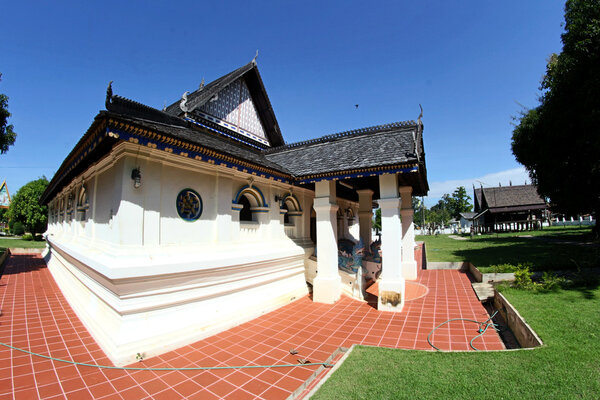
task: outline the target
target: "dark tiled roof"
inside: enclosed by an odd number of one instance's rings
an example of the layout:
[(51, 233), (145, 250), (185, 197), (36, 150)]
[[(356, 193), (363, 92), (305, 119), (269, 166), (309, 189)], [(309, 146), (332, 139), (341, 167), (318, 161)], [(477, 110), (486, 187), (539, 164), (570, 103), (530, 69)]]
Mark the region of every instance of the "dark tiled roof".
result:
[[(506, 186), (483, 188), (483, 197), (488, 208), (518, 207), (539, 205), (543, 207), (546, 203), (538, 194), (535, 186), (531, 185), (519, 185), (515, 186)], [(479, 191), (480, 193), (482, 189), (476, 189), (475, 193), (477, 197)]]
[(277, 164), (266, 159), (264, 155), (260, 150), (256, 150), (230, 140), (223, 138), (217, 134), (213, 134), (193, 128), (189, 125), (172, 125), (150, 120), (130, 117), (125, 115), (115, 115), (108, 113), (108, 115), (142, 128), (165, 134), (169, 136), (189, 143), (198, 145), (241, 160), (253, 163), (259, 166), (270, 168), (288, 175), (289, 173), (286, 169)]
[[(384, 171), (387, 166), (392, 171), (398, 166), (409, 166), (418, 164), (418, 174), (412, 174), (408, 184), (418, 188), (418, 192), (426, 193), (428, 189), (422, 135), (423, 125), (412, 121), (382, 125), (330, 135), (317, 139), (285, 145), (282, 138), (276, 141), (281, 146), (262, 150), (237, 142), (245, 138), (215, 133), (223, 128), (207, 126), (200, 127), (171, 112), (159, 110), (119, 96), (114, 96), (109, 85), (106, 104), (107, 111), (100, 111), (90, 128), (63, 162), (40, 201), (46, 202), (76, 175), (109, 152), (119, 139), (108, 137), (91, 151), (88, 146), (101, 135), (106, 135), (109, 118), (132, 127), (150, 131), (191, 145), (195, 145), (250, 164), (268, 170), (291, 181), (301, 181), (303, 177), (361, 170)], [(207, 85), (219, 90), (232, 79), (249, 71), (256, 71), (249, 86), (256, 85), (252, 90), (265, 93), (258, 107), (262, 114), (268, 105), (267, 116), (273, 114), (273, 129), (281, 138), (273, 112), (254, 64), (251, 63)]]
[[(186, 104), (186, 108), (192, 112), (205, 104), (218, 93), (225, 88), (238, 79), (244, 78), (247, 85), (271, 146), (277, 146), (284, 145), (285, 143), (261, 77), (257, 67), (256, 63), (253, 61), (213, 81), (201, 88), (189, 94)], [(183, 112), (180, 106), (181, 99), (168, 106), (165, 110), (168, 113), (175, 116), (180, 116)]]
[(418, 125), (412, 121), (378, 126), (326, 136), (318, 139), (292, 144), (266, 150), (266, 158), (284, 167), (296, 176), (312, 175), (347, 170), (408, 163), (415, 163), (419, 161), (416, 150), (418, 139)]
[(475, 212), (480, 212), (482, 207), (482, 192), (481, 194), (482, 189), (480, 188), (478, 189), (474, 189), (474, 196), (475, 200), (474, 208)]
[[(213, 81), (206, 85), (204, 87), (193, 92), (188, 95), (187, 106), (190, 109), (194, 109), (200, 107), (210, 100), (216, 94), (242, 76), (251, 69), (255, 67), (255, 63), (251, 62)], [(167, 107), (165, 111), (173, 115), (180, 115), (182, 112), (180, 105), (181, 100), (180, 99)]]
[(135, 101), (116, 95), (112, 95), (106, 99), (106, 109), (113, 113), (125, 115), (136, 118), (147, 119), (172, 125), (187, 126), (187, 124), (183, 119), (163, 111), (156, 109)]

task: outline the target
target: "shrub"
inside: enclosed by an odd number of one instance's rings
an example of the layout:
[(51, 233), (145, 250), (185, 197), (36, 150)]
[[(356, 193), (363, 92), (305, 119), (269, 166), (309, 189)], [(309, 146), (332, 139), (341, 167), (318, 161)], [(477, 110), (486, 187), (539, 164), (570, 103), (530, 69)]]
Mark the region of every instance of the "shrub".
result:
[(23, 240), (32, 241), (33, 239), (33, 235), (29, 233), (25, 234), (22, 237)]
[(565, 283), (565, 279), (557, 276), (555, 273), (549, 272), (543, 272), (542, 278), (541, 289), (544, 291), (555, 291), (561, 288)]
[(519, 264), (515, 272), (514, 271), (515, 277), (514, 286), (518, 288), (525, 289), (529, 289), (533, 288), (534, 284), (531, 278), (531, 273), (528, 266), (526, 266)]
[(43, 235), (39, 234), (37, 234), (34, 236), (34, 240), (37, 241), (42, 241), (44, 240)]
[(23, 223), (19, 221), (16, 221), (13, 226), (13, 234), (16, 235), (22, 235), (25, 233), (25, 229)]

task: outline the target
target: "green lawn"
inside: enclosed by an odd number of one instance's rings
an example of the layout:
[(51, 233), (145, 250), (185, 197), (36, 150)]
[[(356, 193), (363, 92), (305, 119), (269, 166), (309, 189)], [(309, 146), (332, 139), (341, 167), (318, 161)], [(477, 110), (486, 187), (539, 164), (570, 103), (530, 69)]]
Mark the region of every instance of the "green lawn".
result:
[(346, 361), (319, 390), (313, 399), (439, 399), (444, 398), (467, 399), (565, 399), (570, 398), (597, 399), (600, 393), (600, 308), (600, 288), (589, 287), (548, 293), (538, 293), (512, 289), (503, 292), (543, 340), (546, 346), (537, 349), (500, 352), (445, 353), (377, 348), (357, 347)]
[[(448, 235), (428, 236), (418, 236), (417, 240), (425, 241), (428, 261), (469, 261), (479, 268), (484, 268), (499, 264), (507, 264), (532, 263), (532, 270), (575, 270), (579, 267), (584, 268), (597, 266), (600, 259), (600, 245), (583, 245), (562, 243), (558, 241), (581, 242), (587, 242), (591, 237), (591, 227), (553, 227), (538, 231), (512, 233), (490, 234), (476, 236), (472, 239), (465, 235), (466, 240), (453, 240)], [(533, 238), (522, 237), (530, 234)]]
[(0, 238), (0, 249), (11, 248), (44, 248), (47, 243), (44, 241), (30, 241), (19, 239)]
[[(585, 286), (572, 285), (554, 292), (538, 292), (503, 287), (503, 292), (546, 344), (538, 349), (500, 352), (476, 352), (448, 353), (364, 347), (357, 347), (345, 362), (317, 392), (314, 399), (466, 399), (565, 399), (569, 398), (598, 399), (600, 391), (600, 289), (597, 278), (585, 280)], [(598, 247), (569, 245), (516, 237), (525, 233), (482, 236), (466, 241), (456, 241), (444, 236), (418, 238), (427, 242), (428, 260), (449, 261), (471, 260), (475, 265), (532, 262), (537, 270), (571, 268), (576, 263), (599, 267)], [(548, 229), (540, 234), (564, 240), (584, 240), (590, 232), (583, 229)]]

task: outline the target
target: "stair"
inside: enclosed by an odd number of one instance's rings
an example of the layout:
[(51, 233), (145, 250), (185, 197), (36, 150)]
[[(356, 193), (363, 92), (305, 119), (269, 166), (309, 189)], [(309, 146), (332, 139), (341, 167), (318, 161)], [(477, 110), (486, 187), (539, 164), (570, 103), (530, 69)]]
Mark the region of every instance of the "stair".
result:
[(492, 284), (485, 282), (476, 282), (472, 284), (473, 289), (481, 303), (486, 302), (493, 299), (494, 295), (494, 288)]

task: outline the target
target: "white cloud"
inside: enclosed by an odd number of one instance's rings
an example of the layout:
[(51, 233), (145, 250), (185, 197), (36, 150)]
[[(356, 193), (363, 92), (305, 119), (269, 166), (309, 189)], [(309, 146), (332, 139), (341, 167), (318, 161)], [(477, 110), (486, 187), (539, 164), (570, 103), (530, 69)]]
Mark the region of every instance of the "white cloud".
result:
[(425, 204), (429, 207), (433, 205), (446, 193), (451, 194), (458, 186), (465, 186), (470, 197), (473, 197), (472, 188), (474, 184), (476, 188), (482, 185), (485, 187), (496, 186), (500, 183), (504, 186), (510, 185), (511, 181), (513, 185), (523, 185), (525, 182), (530, 183), (531, 181), (527, 172), (524, 167), (521, 167), (488, 174), (482, 176), (464, 179), (452, 180), (437, 182), (430, 182), (430, 190), (427, 197), (425, 197)]

